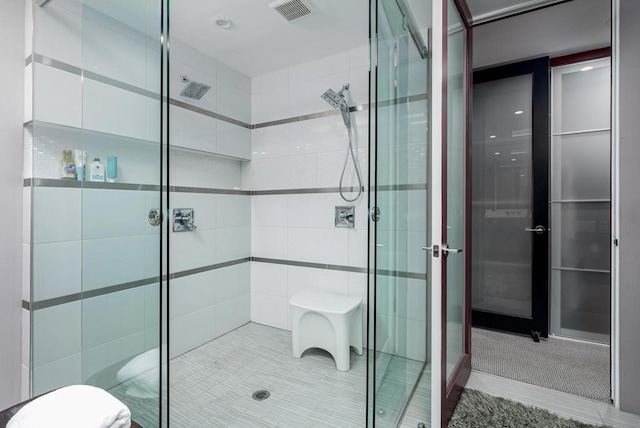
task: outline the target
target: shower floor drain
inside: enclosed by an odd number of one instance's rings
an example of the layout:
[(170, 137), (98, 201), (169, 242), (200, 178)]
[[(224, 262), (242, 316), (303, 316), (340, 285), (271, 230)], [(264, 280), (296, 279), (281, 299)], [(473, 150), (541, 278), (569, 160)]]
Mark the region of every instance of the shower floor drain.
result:
[(260, 401), (265, 400), (270, 397), (270, 393), (266, 390), (258, 390), (252, 394), (252, 398), (255, 400)]

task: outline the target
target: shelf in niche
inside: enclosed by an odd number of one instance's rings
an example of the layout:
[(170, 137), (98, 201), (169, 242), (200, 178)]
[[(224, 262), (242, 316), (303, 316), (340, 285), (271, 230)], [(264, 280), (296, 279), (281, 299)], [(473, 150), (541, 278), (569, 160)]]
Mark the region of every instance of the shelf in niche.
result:
[(249, 159), (241, 158), (222, 154), (195, 149), (181, 146), (170, 146), (170, 150), (176, 152), (180, 152), (196, 154), (201, 155), (218, 158), (236, 161), (247, 162), (251, 160)]
[(24, 180), (24, 187), (40, 187), (63, 188), (99, 189), (127, 190), (146, 191), (156, 191), (160, 190), (160, 185), (156, 184), (126, 183), (115, 182), (117, 183), (84, 181), (61, 179), (39, 178), (29, 178)]
[[(81, 143), (83, 139), (102, 139), (111, 139), (114, 143), (123, 144), (132, 144), (140, 146), (146, 146), (157, 151), (162, 144), (158, 141), (141, 139), (115, 134), (92, 130), (53, 123), (40, 121), (30, 121), (24, 124), (24, 127), (33, 131), (39, 129), (61, 133), (65, 133), (76, 138), (77, 141)], [(241, 158), (187, 147), (169, 145), (171, 151), (188, 153), (244, 162), (250, 159)]]
[(81, 142), (82, 138), (95, 137), (102, 139), (112, 139), (126, 144), (127, 142), (139, 145), (146, 145), (152, 147), (156, 147), (160, 145), (159, 141), (146, 140), (132, 137), (109, 133), (59, 124), (48, 122), (38, 121), (36, 120), (25, 123), (23, 127), (36, 131), (40, 129), (66, 133), (80, 137)]

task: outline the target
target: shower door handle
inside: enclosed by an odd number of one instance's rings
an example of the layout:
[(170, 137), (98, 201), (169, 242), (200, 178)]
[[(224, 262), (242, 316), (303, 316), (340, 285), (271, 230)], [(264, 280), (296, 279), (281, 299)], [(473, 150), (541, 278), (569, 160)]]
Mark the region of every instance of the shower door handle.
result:
[(151, 226), (159, 226), (162, 221), (162, 214), (158, 208), (149, 209), (148, 220)]

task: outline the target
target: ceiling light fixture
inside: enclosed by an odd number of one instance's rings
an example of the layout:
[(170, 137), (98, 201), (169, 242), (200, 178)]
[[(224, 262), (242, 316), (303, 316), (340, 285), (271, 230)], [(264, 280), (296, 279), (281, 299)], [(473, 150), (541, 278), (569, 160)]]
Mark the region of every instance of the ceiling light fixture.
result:
[(500, 154), (500, 152), (496, 152), (493, 154), (498, 155)]
[(521, 110), (516, 111), (514, 113), (515, 115), (519, 115), (525, 113)]
[(229, 29), (232, 25), (233, 21), (225, 16), (220, 15), (213, 18), (213, 21), (216, 26), (222, 29)]
[(582, 72), (593, 70), (592, 69), (595, 67), (591, 66), (587, 66), (581, 69)]
[(514, 158), (512, 158), (512, 161), (516, 161), (516, 159)]
[(495, 139), (496, 137), (496, 135), (490, 135), (489, 138), (491, 139)]

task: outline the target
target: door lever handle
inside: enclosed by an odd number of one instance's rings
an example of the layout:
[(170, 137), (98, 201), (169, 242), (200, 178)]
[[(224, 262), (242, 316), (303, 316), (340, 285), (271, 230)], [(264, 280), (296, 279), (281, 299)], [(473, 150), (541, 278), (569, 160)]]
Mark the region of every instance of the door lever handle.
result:
[(463, 251), (464, 250), (460, 249), (449, 248), (447, 244), (443, 244), (441, 247), (441, 251), (446, 255), (449, 253), (458, 254), (458, 253), (462, 253)]
[(544, 226), (540, 225), (539, 225), (534, 228), (525, 228), (526, 233), (527, 232), (531, 232), (539, 234), (542, 234), (546, 232), (546, 228)]

